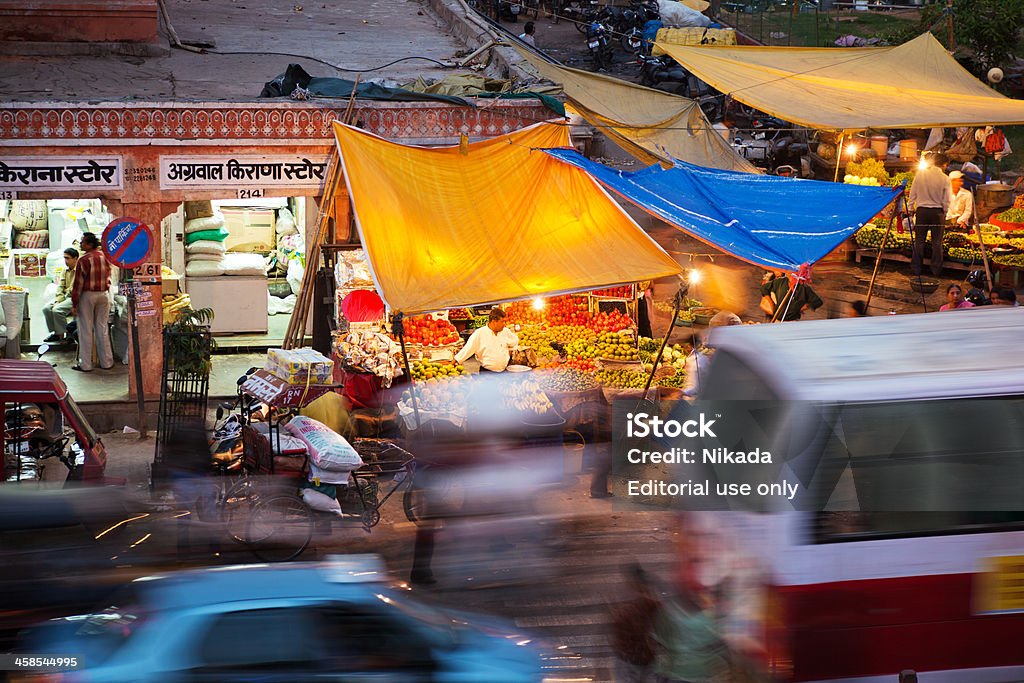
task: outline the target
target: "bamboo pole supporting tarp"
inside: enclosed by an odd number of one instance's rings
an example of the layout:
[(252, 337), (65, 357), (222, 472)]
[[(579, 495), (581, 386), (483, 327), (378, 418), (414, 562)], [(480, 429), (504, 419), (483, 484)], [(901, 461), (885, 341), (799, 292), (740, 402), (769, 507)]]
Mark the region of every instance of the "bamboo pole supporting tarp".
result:
[(865, 312), (870, 304), (874, 286), (887, 242), (898, 213), (894, 206), (894, 211), (893, 215), (890, 219), (877, 253), (872, 275), (870, 280), (865, 302)]
[(313, 298), (315, 276), (318, 269), (321, 249), (328, 227), (340, 170), (339, 156), (335, 149), (329, 158), (327, 172), (325, 176), (325, 185), (316, 227), (312, 244), (307, 246), (307, 256), (301, 286), (294, 310), (287, 329), (282, 348), (289, 349), (301, 347), (304, 339), (307, 321)]
[(977, 234), (988, 284), (990, 291), (995, 285), (992, 275), (986, 248), (977, 215), (976, 202), (972, 202), (972, 228)]
[[(307, 257), (300, 290), (292, 316), (285, 334), (282, 348), (287, 349), (299, 348), (303, 345), (307, 323), (313, 300), (315, 278), (320, 264), (321, 248), (325, 241), (333, 210), (335, 197), (342, 173), (341, 160), (335, 145), (329, 157), (314, 236), (312, 244), (307, 246)], [(360, 78), (357, 74), (342, 121), (347, 124), (351, 124), (355, 111), (355, 100)]]

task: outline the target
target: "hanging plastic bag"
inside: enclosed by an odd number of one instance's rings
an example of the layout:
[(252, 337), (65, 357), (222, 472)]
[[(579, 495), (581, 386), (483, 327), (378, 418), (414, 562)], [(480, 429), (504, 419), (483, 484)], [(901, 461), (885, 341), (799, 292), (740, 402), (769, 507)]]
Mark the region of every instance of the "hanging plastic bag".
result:
[(301, 290), (304, 273), (304, 268), (301, 262), (297, 259), (291, 259), (288, 264), (286, 279), (290, 287), (293, 294), (298, 295)]

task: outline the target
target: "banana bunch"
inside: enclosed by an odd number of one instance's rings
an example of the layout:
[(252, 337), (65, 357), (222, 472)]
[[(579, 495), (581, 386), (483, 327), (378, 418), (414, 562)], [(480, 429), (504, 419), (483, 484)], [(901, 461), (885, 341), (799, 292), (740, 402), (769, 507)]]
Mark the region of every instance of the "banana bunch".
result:
[(164, 295), (162, 302), (162, 309), (164, 324), (174, 323), (183, 310), (191, 309), (191, 301), (188, 294), (178, 294), (176, 295)]
[(531, 379), (512, 383), (507, 387), (504, 397), (504, 406), (525, 413), (531, 413), (539, 415), (545, 414), (552, 409), (553, 405), (541, 389), (537, 381)]

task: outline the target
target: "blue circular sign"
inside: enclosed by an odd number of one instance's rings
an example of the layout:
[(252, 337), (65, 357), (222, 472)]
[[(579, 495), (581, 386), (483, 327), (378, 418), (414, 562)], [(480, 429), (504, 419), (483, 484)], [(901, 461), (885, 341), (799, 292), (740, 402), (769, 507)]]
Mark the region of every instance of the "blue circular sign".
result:
[(128, 269), (134, 268), (146, 261), (154, 244), (154, 238), (149, 227), (137, 219), (130, 217), (122, 217), (114, 220), (105, 228), (101, 240), (105, 256), (111, 264), (121, 268)]

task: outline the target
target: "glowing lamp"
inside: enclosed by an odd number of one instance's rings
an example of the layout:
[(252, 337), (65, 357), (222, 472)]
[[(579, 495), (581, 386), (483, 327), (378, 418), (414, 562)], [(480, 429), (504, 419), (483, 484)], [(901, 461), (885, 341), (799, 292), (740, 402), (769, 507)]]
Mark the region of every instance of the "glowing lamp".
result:
[(532, 308), (539, 311), (544, 309), (545, 305), (543, 298), (539, 297), (534, 297), (532, 300)]

